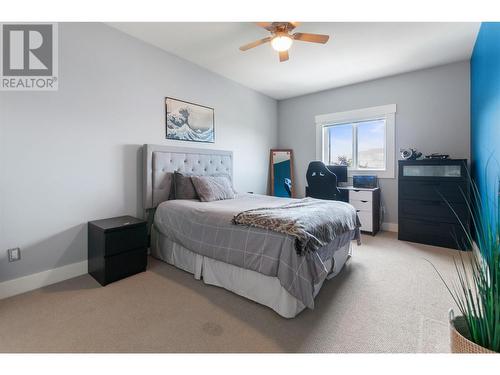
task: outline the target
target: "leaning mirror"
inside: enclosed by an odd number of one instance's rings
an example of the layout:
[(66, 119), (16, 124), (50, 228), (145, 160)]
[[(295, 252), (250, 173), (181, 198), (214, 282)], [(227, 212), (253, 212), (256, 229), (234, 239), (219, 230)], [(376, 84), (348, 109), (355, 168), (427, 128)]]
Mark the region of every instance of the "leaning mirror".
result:
[(293, 164), (293, 152), (289, 149), (272, 149), (270, 153), (270, 175), (271, 195), (279, 197), (294, 197)]

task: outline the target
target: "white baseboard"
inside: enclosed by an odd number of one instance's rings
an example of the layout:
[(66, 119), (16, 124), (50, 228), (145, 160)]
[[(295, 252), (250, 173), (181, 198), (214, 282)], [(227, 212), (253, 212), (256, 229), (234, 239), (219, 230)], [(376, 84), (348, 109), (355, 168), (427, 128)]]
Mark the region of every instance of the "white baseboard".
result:
[(382, 224), (382, 228), (381, 228), (383, 231), (398, 232), (398, 224), (396, 223), (383, 222)]
[(86, 260), (81, 262), (75, 263), (52, 269), (37, 273), (14, 279), (6, 281), (0, 283), (0, 299), (6, 298), (56, 283), (68, 279), (83, 275), (87, 273), (88, 262)]

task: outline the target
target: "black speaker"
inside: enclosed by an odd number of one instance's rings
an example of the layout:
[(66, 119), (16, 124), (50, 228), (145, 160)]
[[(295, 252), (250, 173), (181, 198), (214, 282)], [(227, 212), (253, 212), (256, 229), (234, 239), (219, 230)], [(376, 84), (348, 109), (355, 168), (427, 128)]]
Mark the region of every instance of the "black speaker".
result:
[(360, 175), (358, 176), (353, 176), (353, 187), (356, 188), (374, 188), (378, 187), (378, 181), (377, 176), (367, 175)]

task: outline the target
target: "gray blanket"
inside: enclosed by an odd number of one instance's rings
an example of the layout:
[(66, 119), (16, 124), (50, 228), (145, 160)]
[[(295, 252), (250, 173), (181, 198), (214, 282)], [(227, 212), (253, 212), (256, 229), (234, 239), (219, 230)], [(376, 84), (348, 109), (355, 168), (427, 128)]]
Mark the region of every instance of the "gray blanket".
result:
[(267, 207), (248, 210), (237, 214), (232, 221), (236, 224), (247, 225), (287, 234), (295, 238), (295, 247), (298, 255), (302, 256), (307, 252), (313, 252), (326, 245), (339, 235), (345, 232), (355, 230), (361, 226), (359, 219), (353, 206), (339, 201), (328, 201), (310, 198), (300, 200), (285, 204), (279, 207)]
[[(314, 308), (314, 285), (326, 278), (330, 270), (325, 264), (337, 250), (343, 247), (359, 235), (357, 230), (346, 230), (327, 245), (314, 252), (299, 256), (295, 250), (295, 240), (292, 236), (267, 229), (232, 224), (233, 217), (241, 212), (262, 207), (278, 207), (288, 203), (297, 202), (297, 200), (252, 194), (240, 194), (234, 199), (209, 202), (203, 202), (192, 200), (171, 200), (161, 203), (156, 210), (154, 224), (157, 231), (161, 235), (196, 253), (240, 267), (258, 272), (265, 275), (278, 278), (282, 286), (293, 296), (310, 308)], [(343, 216), (348, 214), (342, 210), (336, 214)]]

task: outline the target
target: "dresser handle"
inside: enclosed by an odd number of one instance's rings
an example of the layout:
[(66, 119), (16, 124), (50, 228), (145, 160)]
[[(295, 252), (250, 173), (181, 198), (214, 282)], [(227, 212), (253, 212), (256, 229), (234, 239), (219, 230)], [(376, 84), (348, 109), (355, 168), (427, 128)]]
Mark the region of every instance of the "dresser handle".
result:
[(361, 200), (361, 202), (365, 203), (369, 202), (366, 200)]

